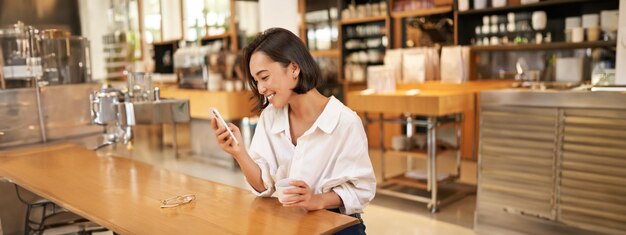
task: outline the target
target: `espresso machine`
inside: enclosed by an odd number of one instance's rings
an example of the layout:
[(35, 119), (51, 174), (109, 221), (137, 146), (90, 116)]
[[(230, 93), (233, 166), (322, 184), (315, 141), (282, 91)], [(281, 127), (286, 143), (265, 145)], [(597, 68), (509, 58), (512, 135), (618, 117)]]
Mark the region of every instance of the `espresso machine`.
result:
[(176, 74), (178, 83), (180, 88), (197, 89), (207, 89), (209, 81), (209, 65), (208, 61), (211, 48), (208, 46), (192, 46), (190, 47), (184, 47), (177, 50), (174, 54), (174, 71)]
[(232, 83), (240, 77), (234, 72), (238, 55), (234, 53), (226, 51), (220, 51), (221, 44), (213, 44), (215, 45), (196, 46), (184, 47), (177, 50), (174, 54), (174, 70), (176, 74), (178, 83), (180, 88), (202, 89), (206, 89), (210, 91), (216, 91), (224, 89), (229, 90), (226, 83)]
[(174, 153), (178, 153), (177, 148), (177, 144), (176, 123), (186, 123), (190, 121), (189, 100), (173, 99), (162, 99), (160, 96), (160, 91), (158, 87), (152, 88), (151, 74), (147, 73), (133, 73), (127, 72), (128, 81), (128, 85), (126, 89), (113, 88), (107, 85), (103, 86), (100, 90), (93, 91), (90, 96), (90, 107), (92, 123), (105, 127), (104, 140), (96, 149), (117, 143), (128, 144), (133, 138), (133, 127), (139, 124), (172, 124), (173, 142)]

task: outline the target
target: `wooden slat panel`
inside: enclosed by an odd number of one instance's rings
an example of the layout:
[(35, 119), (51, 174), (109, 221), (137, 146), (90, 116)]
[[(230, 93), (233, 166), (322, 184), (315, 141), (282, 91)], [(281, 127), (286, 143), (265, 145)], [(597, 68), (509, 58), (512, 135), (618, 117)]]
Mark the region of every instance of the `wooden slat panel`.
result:
[(566, 109), (565, 112), (562, 162), (560, 208), (559, 213), (562, 222), (575, 226), (592, 229), (612, 234), (617, 234), (626, 230), (626, 209), (624, 196), (626, 192), (626, 146), (626, 112), (619, 110), (610, 110)]
[[(556, 109), (515, 107), (488, 107), (481, 110), (481, 144), (479, 176), (479, 194), (481, 202), (489, 202), (502, 209), (511, 210), (528, 215), (532, 215), (547, 218), (554, 218), (555, 212), (554, 192), (556, 131), (554, 130), (557, 125), (557, 114)], [(525, 126), (532, 127), (528, 129), (522, 128)]]
[(563, 161), (577, 162), (597, 165), (612, 166), (619, 167), (626, 170), (626, 158), (615, 157), (601, 156), (592, 154), (582, 153), (569, 152), (565, 152), (563, 155)]

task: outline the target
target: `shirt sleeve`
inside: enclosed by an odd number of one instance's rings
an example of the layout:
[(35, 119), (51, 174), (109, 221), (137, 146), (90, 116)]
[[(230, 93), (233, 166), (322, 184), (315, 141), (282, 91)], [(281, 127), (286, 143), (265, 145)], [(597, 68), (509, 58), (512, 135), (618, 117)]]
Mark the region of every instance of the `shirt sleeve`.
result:
[(272, 195), (274, 191), (274, 180), (272, 179), (271, 172), (275, 172), (277, 169), (277, 164), (267, 135), (266, 128), (267, 122), (262, 114), (258, 122), (250, 145), (249, 154), (252, 159), (259, 167), (261, 171), (261, 177), (266, 190), (260, 193), (249, 184), (248, 185), (253, 193), (258, 196), (264, 197), (268, 197)]
[(332, 171), (332, 177), (322, 184), (322, 193), (333, 191), (338, 194), (343, 203), (343, 207), (339, 208), (343, 214), (348, 214), (361, 213), (365, 207), (374, 197), (376, 189), (376, 180), (369, 156), (367, 138), (362, 124), (359, 118), (355, 115), (357, 119), (349, 124), (348, 131), (349, 138), (344, 138), (344, 144), (339, 156), (336, 159), (335, 165)]

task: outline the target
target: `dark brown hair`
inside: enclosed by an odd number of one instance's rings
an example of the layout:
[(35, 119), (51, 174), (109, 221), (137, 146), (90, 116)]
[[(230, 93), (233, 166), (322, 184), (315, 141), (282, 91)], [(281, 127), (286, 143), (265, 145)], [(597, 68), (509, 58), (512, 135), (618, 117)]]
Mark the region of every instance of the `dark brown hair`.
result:
[(257, 104), (254, 110), (259, 111), (265, 108), (268, 104), (264, 102), (264, 98), (258, 91), (257, 83), (253, 78), (250, 69), (250, 60), (253, 53), (259, 51), (263, 52), (274, 61), (279, 62), (285, 69), (291, 62), (296, 64), (300, 67), (300, 72), (297, 84), (293, 90), (296, 94), (303, 94), (315, 88), (323, 83), (320, 69), (304, 44), (297, 36), (288, 30), (281, 28), (270, 28), (261, 33), (250, 43), (243, 49), (243, 65), (244, 77), (247, 81), (254, 94), (252, 99), (256, 99)]

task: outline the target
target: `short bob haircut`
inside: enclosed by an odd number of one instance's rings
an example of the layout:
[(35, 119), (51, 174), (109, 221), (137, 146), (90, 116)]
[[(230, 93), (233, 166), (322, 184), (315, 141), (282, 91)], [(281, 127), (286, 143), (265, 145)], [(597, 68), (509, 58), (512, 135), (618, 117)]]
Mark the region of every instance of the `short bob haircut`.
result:
[(323, 83), (321, 72), (319, 67), (301, 40), (301, 39), (288, 30), (281, 28), (270, 28), (261, 33), (249, 44), (243, 50), (243, 65), (244, 76), (253, 92), (255, 96), (251, 98), (256, 100), (256, 104), (255, 111), (260, 111), (270, 104), (265, 102), (265, 97), (259, 93), (257, 83), (253, 78), (250, 69), (250, 61), (252, 54), (258, 51), (264, 52), (268, 56), (274, 61), (278, 62), (285, 68), (292, 62), (299, 66), (300, 70), (297, 84), (293, 90), (296, 94), (303, 94), (315, 88)]

